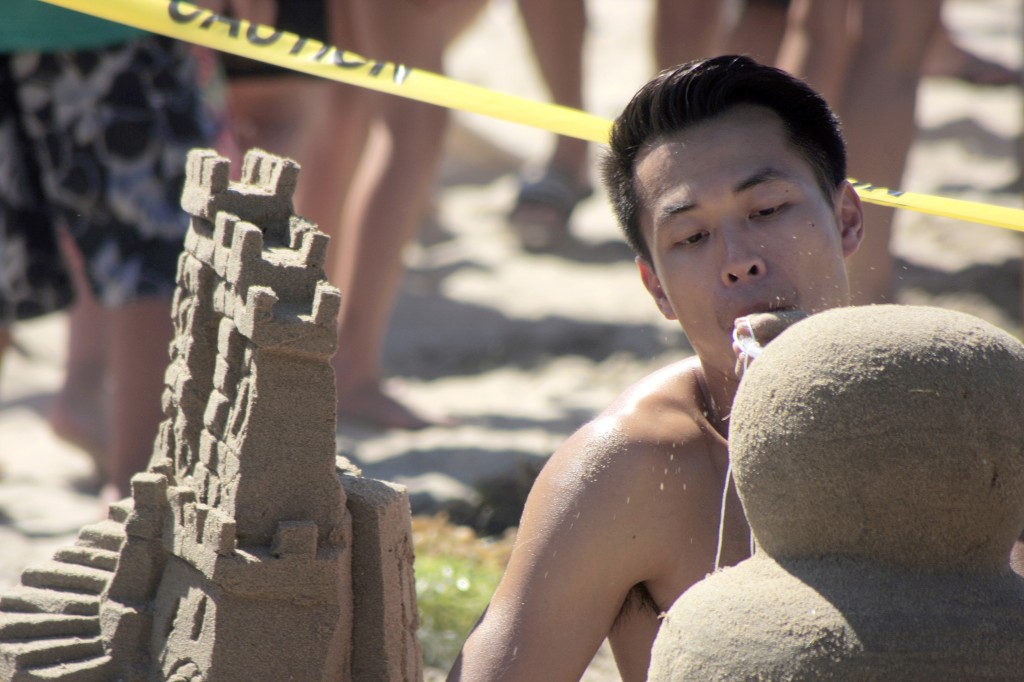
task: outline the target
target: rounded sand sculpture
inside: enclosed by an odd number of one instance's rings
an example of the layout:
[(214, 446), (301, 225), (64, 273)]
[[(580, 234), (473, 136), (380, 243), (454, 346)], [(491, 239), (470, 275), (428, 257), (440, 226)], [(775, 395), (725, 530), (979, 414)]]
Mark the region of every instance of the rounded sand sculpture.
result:
[(978, 318), (940, 309), (905, 306), (873, 306), (826, 311), (796, 324), (771, 343), (744, 376), (731, 417), (730, 444), (734, 479), (758, 548), (753, 558), (712, 575), (683, 594), (669, 611), (653, 648), (651, 680), (1024, 680), (1024, 580), (1009, 570), (1008, 554), (1024, 526), (1024, 344)]

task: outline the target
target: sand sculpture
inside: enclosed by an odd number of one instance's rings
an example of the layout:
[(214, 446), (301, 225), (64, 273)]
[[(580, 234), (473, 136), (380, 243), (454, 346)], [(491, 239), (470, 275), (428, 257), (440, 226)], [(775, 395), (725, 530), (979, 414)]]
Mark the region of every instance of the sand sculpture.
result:
[(57, 552), (49, 563), (25, 570), (17, 587), (0, 597), (0, 680), (167, 680), (177, 682), (240, 680), (417, 680), (421, 678), (408, 499), (403, 487), (363, 478), (335, 458), (334, 373), (328, 361), (335, 349), (339, 292), (324, 279), (327, 236), (293, 213), (291, 200), (299, 170), (294, 162), (253, 150), (245, 156), (240, 183), (229, 182), (229, 161), (205, 149), (190, 154), (182, 206), (193, 218), (179, 266), (173, 311), (175, 330), (163, 401), (165, 415), (148, 470), (132, 478), (132, 497), (109, 506), (109, 519), (83, 528), (75, 544)]
[(1024, 346), (1013, 337), (969, 315), (906, 305), (831, 310), (800, 322), (770, 344), (744, 377), (731, 415), (730, 442), (735, 482), (756, 541), (756, 555), (739, 565), (716, 572), (684, 593), (669, 610), (653, 649), (651, 680), (1018, 680), (1024, 678), (1024, 581), (1008, 569), (1008, 554), (1024, 523)]

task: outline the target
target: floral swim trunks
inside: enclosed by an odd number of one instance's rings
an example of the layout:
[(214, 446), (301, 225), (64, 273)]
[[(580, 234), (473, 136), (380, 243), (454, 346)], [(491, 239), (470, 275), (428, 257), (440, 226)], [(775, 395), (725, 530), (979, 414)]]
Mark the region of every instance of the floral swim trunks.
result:
[(65, 227), (84, 257), (87, 278), (100, 303), (111, 308), (145, 297), (169, 297), (173, 292), (177, 264), (189, 218), (180, 207), (186, 156), (190, 148), (209, 146), (215, 133), (213, 120), (200, 98), (191, 51), (185, 44), (154, 36), (102, 49), (66, 52), (0, 54), (0, 326), (67, 307), (75, 297), (69, 273), (58, 249), (58, 228)]

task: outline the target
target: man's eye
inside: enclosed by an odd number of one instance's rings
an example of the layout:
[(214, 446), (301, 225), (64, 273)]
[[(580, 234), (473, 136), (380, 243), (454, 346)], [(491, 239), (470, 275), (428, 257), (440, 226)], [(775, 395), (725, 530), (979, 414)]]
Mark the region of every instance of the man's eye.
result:
[(771, 217), (781, 211), (784, 207), (784, 205), (777, 205), (779, 206), (774, 206), (755, 211), (751, 215), (752, 218), (764, 218)]
[(701, 241), (706, 237), (706, 233), (702, 231), (689, 236), (682, 239), (678, 242), (680, 245), (689, 246), (695, 245)]

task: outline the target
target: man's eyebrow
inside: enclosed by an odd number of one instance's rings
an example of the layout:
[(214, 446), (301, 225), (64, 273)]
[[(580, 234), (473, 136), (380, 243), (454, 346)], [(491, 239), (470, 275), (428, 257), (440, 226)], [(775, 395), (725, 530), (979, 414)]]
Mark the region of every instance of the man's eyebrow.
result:
[[(760, 169), (736, 184), (733, 189), (733, 194), (739, 194), (759, 185), (775, 181), (792, 181), (792, 175), (776, 168), (768, 166)], [(658, 219), (662, 220), (691, 211), (699, 207), (699, 203), (695, 201), (683, 201), (669, 202), (658, 211)]]
[(778, 180), (791, 180), (790, 175), (778, 169), (771, 167), (764, 167), (736, 184), (733, 191), (738, 194), (759, 185)]
[(682, 214), (697, 208), (698, 203), (693, 201), (679, 201), (669, 203), (662, 207), (659, 212), (659, 219), (666, 219), (676, 215)]

